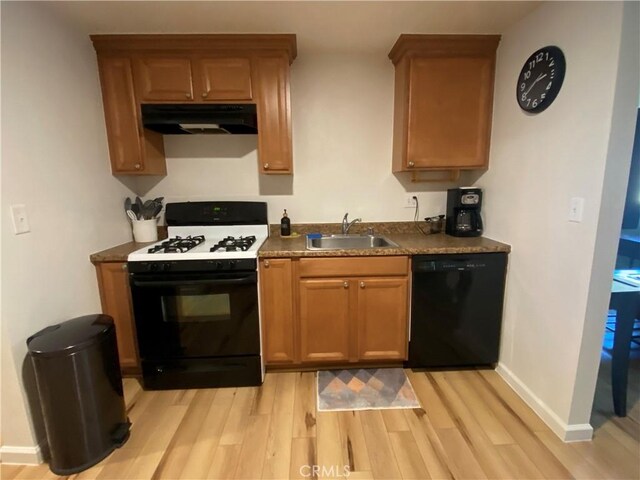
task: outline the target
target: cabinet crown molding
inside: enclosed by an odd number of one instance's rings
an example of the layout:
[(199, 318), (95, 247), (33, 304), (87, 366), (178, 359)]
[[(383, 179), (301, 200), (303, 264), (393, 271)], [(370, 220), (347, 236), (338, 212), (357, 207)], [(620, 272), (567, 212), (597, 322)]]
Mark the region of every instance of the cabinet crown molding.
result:
[(407, 56), (435, 57), (448, 56), (452, 54), (461, 55), (477, 56), (494, 55), (502, 35), (458, 35), (422, 34), (401, 34), (389, 53), (388, 56), (395, 65)]
[(287, 54), (290, 65), (297, 56), (296, 34), (124, 34), (90, 35), (96, 52), (106, 54), (122, 53), (157, 52), (184, 52), (204, 51), (211, 52), (275, 52)]

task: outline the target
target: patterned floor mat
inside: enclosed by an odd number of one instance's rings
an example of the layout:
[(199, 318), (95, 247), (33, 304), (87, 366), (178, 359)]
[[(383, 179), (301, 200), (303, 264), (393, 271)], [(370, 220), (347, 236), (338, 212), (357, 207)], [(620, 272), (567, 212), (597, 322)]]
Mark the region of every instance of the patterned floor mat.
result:
[(319, 371), (317, 377), (318, 411), (362, 410), (377, 409), (421, 408), (416, 396), (403, 368), (381, 368), (379, 369), (357, 369), (326, 371)]

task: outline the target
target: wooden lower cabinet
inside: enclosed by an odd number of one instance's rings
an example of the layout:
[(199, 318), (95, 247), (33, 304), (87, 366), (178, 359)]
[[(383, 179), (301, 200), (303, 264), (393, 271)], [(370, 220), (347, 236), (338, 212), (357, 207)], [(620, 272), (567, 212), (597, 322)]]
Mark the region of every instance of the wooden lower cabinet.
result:
[(291, 259), (268, 259), (260, 261), (259, 267), (260, 279), (260, 292), (263, 356), (266, 363), (273, 364), (282, 364), (293, 363), (295, 359), (293, 303), (293, 292), (292, 263)]
[(358, 358), (362, 360), (402, 360), (406, 358), (407, 350), (407, 344), (408, 278), (370, 278), (358, 280), (358, 304), (357, 315), (358, 319), (357, 352)]
[(301, 362), (348, 361), (350, 357), (351, 346), (350, 321), (350, 290), (348, 281), (339, 279), (314, 279), (299, 281), (299, 309)]
[(370, 257), (348, 258), (329, 257), (309, 259), (264, 259), (260, 261), (261, 298), (263, 339), (263, 352), (267, 365), (302, 365), (397, 361), (406, 360), (408, 336), (408, 277), (409, 265), (407, 257)]
[(131, 295), (129, 285), (129, 276), (125, 262), (107, 262), (96, 264), (98, 282), (103, 313), (113, 317), (115, 325), (119, 357), (121, 369), (126, 373), (135, 373), (139, 371), (139, 359), (137, 349), (135, 327), (132, 311)]

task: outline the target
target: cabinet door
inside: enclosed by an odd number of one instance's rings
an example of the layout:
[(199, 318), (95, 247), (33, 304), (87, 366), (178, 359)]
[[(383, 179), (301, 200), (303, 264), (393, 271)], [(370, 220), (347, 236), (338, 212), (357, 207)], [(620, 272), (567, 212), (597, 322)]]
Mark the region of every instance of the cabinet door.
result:
[(262, 56), (254, 58), (253, 70), (256, 86), (258, 125), (258, 147), (260, 172), (267, 174), (293, 174), (292, 151), (291, 122), (290, 93), (289, 88), (289, 68), (288, 57), (284, 56)]
[(294, 341), (295, 335), (293, 317), (293, 297), (291, 263), (291, 259), (268, 259), (260, 261), (261, 307), (261, 315), (263, 342), (263, 353), (266, 364), (289, 363), (293, 362), (295, 358)]
[(487, 165), (489, 147), (493, 89), (493, 59), (485, 57), (469, 57), (451, 58), (434, 57), (410, 59), (409, 76), (409, 102), (406, 165), (406, 169), (425, 168), (481, 168)]
[(96, 265), (102, 308), (102, 312), (114, 318), (120, 363), (121, 369), (136, 370), (140, 367), (137, 352), (137, 343), (134, 322), (132, 312), (132, 307), (129, 284), (129, 277), (125, 263), (101, 263)]
[(358, 282), (358, 340), (358, 359), (363, 360), (381, 360), (394, 359), (401, 360), (406, 358), (407, 338), (408, 303), (408, 278), (360, 278)]
[(135, 172), (143, 169), (140, 133), (138, 127), (137, 105), (135, 99), (131, 60), (126, 58), (99, 57), (99, 69), (103, 100), (110, 158), (113, 173), (126, 173)]
[(196, 100), (211, 101), (238, 100), (252, 100), (251, 71), (250, 60), (246, 58), (196, 58), (194, 62), (194, 78), (196, 82)]
[(191, 62), (190, 58), (166, 56), (146, 56), (134, 58), (134, 75), (138, 100), (142, 102), (159, 102), (168, 101), (187, 102), (193, 100)]
[(301, 362), (349, 361), (350, 333), (350, 284), (348, 280), (334, 279), (314, 279), (312, 280), (303, 280), (299, 282), (300, 332)]

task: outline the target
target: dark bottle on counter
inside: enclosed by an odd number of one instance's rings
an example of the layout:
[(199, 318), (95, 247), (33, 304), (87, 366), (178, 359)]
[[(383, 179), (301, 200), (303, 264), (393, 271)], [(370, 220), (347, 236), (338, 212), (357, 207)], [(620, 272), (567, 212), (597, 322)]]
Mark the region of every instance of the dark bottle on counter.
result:
[(289, 236), (291, 235), (291, 231), (290, 220), (287, 213), (286, 209), (285, 209), (282, 217), (280, 227), (281, 225), (281, 236)]

